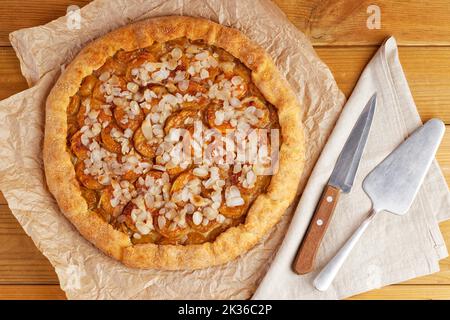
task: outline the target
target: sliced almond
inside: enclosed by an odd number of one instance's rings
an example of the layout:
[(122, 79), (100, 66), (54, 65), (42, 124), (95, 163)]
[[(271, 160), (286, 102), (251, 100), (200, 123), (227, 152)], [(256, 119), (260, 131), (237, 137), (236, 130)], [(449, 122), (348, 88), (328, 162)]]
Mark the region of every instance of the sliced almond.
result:
[(236, 197), (232, 198), (227, 198), (226, 203), (227, 206), (230, 207), (235, 207), (244, 205), (245, 202), (243, 198), (239, 197)]
[(153, 130), (149, 115), (147, 115), (147, 116), (142, 123), (141, 128), (143, 134), (146, 139), (149, 140), (153, 139)]
[(203, 218), (202, 214), (198, 211), (197, 211), (193, 213), (192, 219), (194, 224), (196, 225), (200, 225), (202, 222)]
[(157, 220), (159, 229), (163, 229), (165, 227), (166, 223), (166, 218), (164, 216), (160, 215)]
[(207, 169), (203, 167), (198, 167), (193, 170), (193, 174), (196, 176), (201, 177), (203, 178), (208, 176), (209, 173)]

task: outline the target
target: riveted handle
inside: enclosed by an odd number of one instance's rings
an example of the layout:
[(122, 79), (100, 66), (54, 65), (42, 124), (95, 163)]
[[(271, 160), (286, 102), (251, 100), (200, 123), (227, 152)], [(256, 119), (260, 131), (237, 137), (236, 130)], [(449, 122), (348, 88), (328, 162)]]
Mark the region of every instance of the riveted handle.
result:
[(310, 224), (296, 257), (293, 266), (294, 271), (299, 274), (305, 274), (311, 272), (313, 268), (315, 257), (319, 248), (335, 209), (340, 195), (340, 189), (327, 185), (325, 188)]

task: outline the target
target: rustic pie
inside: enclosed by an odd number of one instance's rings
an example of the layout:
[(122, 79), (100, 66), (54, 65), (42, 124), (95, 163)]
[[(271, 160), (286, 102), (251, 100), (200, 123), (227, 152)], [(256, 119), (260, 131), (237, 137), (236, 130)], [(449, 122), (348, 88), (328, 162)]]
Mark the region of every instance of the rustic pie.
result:
[(174, 16), (149, 19), (116, 30), (87, 45), (62, 73), (47, 99), (44, 151), (44, 160), (47, 183), (61, 210), (84, 237), (105, 253), (131, 267), (173, 270), (203, 268), (228, 262), (249, 250), (277, 223), (294, 198), (304, 162), (304, 141), (301, 120), (301, 110), (294, 94), (266, 52), (238, 31), (203, 19)]

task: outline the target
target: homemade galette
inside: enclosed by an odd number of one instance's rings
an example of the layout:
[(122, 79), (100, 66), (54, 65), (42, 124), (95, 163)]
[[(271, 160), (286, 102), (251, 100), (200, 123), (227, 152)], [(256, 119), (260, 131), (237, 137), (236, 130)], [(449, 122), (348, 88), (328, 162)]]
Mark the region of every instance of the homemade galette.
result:
[(268, 54), (238, 31), (203, 19), (174, 16), (142, 21), (111, 32), (86, 46), (63, 72), (48, 97), (46, 109), (44, 160), (47, 183), (61, 210), (82, 235), (105, 253), (131, 267), (167, 269), (196, 269), (221, 264), (234, 259), (254, 246), (278, 221), (295, 196), (304, 161), (304, 142), (301, 121), (301, 110), (286, 80), (280, 75)]

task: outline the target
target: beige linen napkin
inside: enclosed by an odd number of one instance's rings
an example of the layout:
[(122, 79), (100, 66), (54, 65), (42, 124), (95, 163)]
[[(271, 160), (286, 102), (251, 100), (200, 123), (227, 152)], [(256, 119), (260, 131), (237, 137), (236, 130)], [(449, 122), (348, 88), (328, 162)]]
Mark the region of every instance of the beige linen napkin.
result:
[(329, 70), (318, 58), (305, 36), (294, 27), (271, 1), (211, 0), (96, 0), (80, 10), (81, 29), (68, 29), (66, 16), (45, 25), (17, 31), (9, 36), (21, 63), (22, 72), (32, 88), (0, 102), (0, 186), (14, 215), (39, 248), (54, 266), (62, 287), (70, 299), (173, 299), (250, 298), (266, 270), (287, 229), (295, 203), (286, 213), (282, 220), (266, 238), (254, 248), (238, 259), (222, 266), (195, 271), (174, 272), (130, 269), (104, 255), (83, 238), (61, 214), (53, 198), (47, 189), (44, 178), (41, 153), (43, 133), (44, 105), (47, 94), (59, 74), (60, 68), (70, 61), (87, 42), (131, 21), (157, 16), (170, 15), (185, 15), (203, 17), (237, 28), (268, 51), (290, 83), (302, 105), (307, 141), (307, 164), (303, 177), (304, 182), (315, 162), (340, 112), (344, 99)]
[[(310, 177), (285, 238), (270, 268), (253, 297), (255, 299), (326, 299), (343, 298), (379, 287), (439, 271), (438, 261), (447, 256), (447, 251), (437, 223), (450, 218), (450, 200), (447, 185), (436, 162), (432, 166), (408, 214), (402, 217), (384, 213), (378, 215), (356, 246), (328, 291), (320, 292), (314, 289), (312, 282), (318, 272), (338, 250), (366, 216), (371, 205), (361, 186), (363, 178), (421, 123), (405, 77), (400, 64), (395, 39), (391, 37), (384, 43), (364, 70), (333, 131)], [(376, 90), (377, 94), (377, 108), (368, 141), (352, 191), (346, 195), (342, 195), (329, 228), (317, 256), (315, 271), (300, 277), (292, 271), (291, 266), (299, 245), (315, 209), (316, 204), (329, 177), (339, 154), (353, 126), (369, 98)]]

